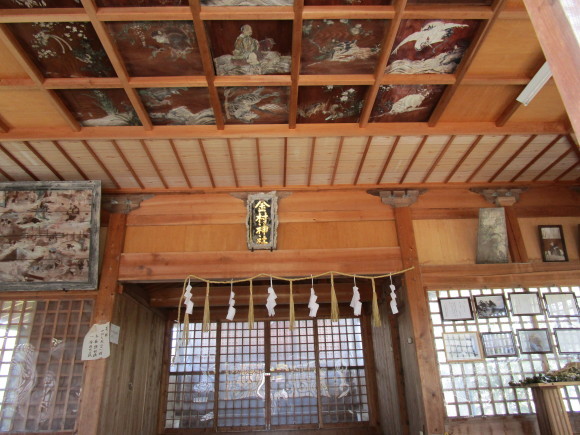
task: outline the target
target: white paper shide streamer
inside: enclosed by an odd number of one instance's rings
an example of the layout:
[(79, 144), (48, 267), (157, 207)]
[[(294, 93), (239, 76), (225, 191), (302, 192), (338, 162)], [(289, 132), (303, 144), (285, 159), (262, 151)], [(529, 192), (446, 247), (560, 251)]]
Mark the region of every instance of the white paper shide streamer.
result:
[(232, 321), (234, 318), (236, 311), (235, 307), (234, 309), (235, 303), (235, 294), (233, 290), (233, 284), (232, 282), (231, 287), (229, 302), (229, 306), (226, 318), (227, 320)]
[(320, 304), (316, 303), (317, 297), (314, 290), (314, 283), (312, 278), (312, 284), (310, 297), (308, 305), (309, 311), (310, 309), (309, 316), (312, 317), (316, 317), (319, 306), (319, 305)]
[(391, 310), (393, 314), (397, 314), (398, 313), (398, 309), (396, 301), (397, 295), (396, 297), (395, 291), (395, 287), (393, 283), (392, 282), (392, 277), (391, 279), (390, 290), (391, 290), (390, 294), (391, 298), (390, 304)]
[(354, 278), (353, 295), (350, 305), (353, 309), (355, 317), (356, 316), (360, 316), (361, 314), (362, 307), (362, 303), (360, 300), (360, 293), (358, 288), (356, 285), (356, 278)]
[(186, 314), (191, 315), (193, 311), (194, 304), (192, 300), (192, 292), (191, 294), (192, 287), (190, 283), (190, 280), (188, 280), (188, 284), (187, 284), (185, 293), (184, 294), (184, 304), (186, 307), (186, 311), (185, 309)]
[(277, 296), (275, 292), (272, 284), (272, 280), (270, 280), (270, 286), (267, 291), (268, 291), (268, 295), (266, 305), (267, 310), (270, 317), (274, 316), (275, 312), (274, 308), (277, 304), (276, 303)]

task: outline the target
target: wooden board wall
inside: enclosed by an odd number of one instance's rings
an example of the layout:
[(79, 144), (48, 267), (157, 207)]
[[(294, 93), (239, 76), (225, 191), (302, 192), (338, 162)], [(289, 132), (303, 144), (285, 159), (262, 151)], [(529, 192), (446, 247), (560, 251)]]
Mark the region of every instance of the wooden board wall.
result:
[(104, 382), (105, 386), (103, 401), (100, 413), (100, 425), (98, 434), (137, 434), (144, 435), (157, 433), (157, 413), (161, 381), (161, 372), (165, 323), (163, 318), (157, 313), (126, 294), (119, 294), (115, 305), (112, 323), (120, 326), (119, 345), (111, 344), (111, 354)]

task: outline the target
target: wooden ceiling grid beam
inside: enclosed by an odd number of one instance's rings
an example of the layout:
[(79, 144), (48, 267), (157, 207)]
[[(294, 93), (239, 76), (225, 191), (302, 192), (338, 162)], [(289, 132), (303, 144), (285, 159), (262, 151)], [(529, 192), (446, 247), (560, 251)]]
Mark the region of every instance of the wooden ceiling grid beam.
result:
[(315, 136), (312, 140), (310, 158), (309, 165), (307, 182), (307, 186), (311, 186), (311, 181), (313, 169), (314, 158), (317, 138)]
[(336, 175), (338, 166), (340, 161), (340, 158), (342, 153), (342, 149), (344, 141), (343, 135), (340, 139), (334, 164), (333, 169), (333, 171), (331, 177), (330, 186), (334, 185)]
[(31, 171), (15, 156), (2, 144), (0, 142), (0, 151), (1, 151), (5, 154), (14, 162), (27, 174), (34, 180), (36, 181), (40, 181), (40, 179)]
[(515, 100), (510, 103), (507, 106), (499, 117), (496, 121), (496, 125), (499, 127), (505, 126), (506, 124), (522, 105), (519, 101)]
[(189, 7), (185, 6), (149, 6), (145, 7), (99, 7), (97, 10), (97, 17), (101, 22), (114, 21), (191, 21), (191, 13)]
[(9, 127), (8, 125), (2, 117), (0, 115), (0, 132), (7, 132), (9, 131)]
[(130, 172), (132, 176), (137, 183), (140, 187), (142, 189), (146, 188), (145, 187), (141, 180), (121, 149), (116, 140), (111, 140), (112, 143), (117, 152), (123, 161), (126, 167)]
[(406, 178), (410, 170), (418, 156), (422, 150), (428, 138), (429, 137), (425, 135), (418, 146), (413, 155), (403, 174), (400, 179), (399, 184), (402, 184)]
[(287, 174), (288, 154), (288, 137), (284, 137), (284, 146), (283, 167), (283, 184), (282, 182), (283, 187), (287, 187)]
[(100, 21), (97, 12), (97, 7), (93, 0), (81, 0), (82, 4), (99, 39), (115, 71), (129, 100), (139, 119), (142, 124), (143, 129), (148, 130), (153, 130), (153, 125), (146, 109), (136, 89), (129, 86), (129, 75), (117, 47), (107, 29), (106, 24)]
[[(567, 169), (557, 177), (556, 177), (554, 181), (559, 181), (564, 177), (567, 175), (577, 167), (580, 165), (580, 162), (578, 161), (577, 161), (574, 163)], [(577, 181), (577, 178), (576, 180), (573, 181)]]
[(445, 183), (448, 183), (471, 153), (479, 143), (482, 140), (483, 136), (481, 135), (477, 137), (469, 148), (463, 155), (448, 175), (445, 180)]
[(260, 140), (259, 138), (256, 138), (256, 144), (255, 142), (256, 147), (257, 165), (257, 169), (259, 182), (259, 186), (262, 187), (263, 185), (262, 172), (261, 161)]
[(570, 154), (574, 151), (570, 148), (558, 157), (549, 165), (535, 177), (532, 181), (537, 181), (544, 175), (548, 172)]
[(9, 181), (14, 181), (16, 180), (12, 177), (1, 168), (0, 169), (0, 175), (1, 175), (6, 179)]
[(239, 183), (237, 174), (235, 161), (232, 148), (231, 140), (232, 139), (228, 138), (226, 139), (228, 152), (229, 157), (230, 165), (232, 169), (232, 174), (234, 178), (235, 186), (235, 187), (239, 187)]
[(117, 189), (120, 189), (120, 185), (118, 182), (106, 166), (86, 140), (79, 140), (83, 145), (100, 167), (106, 174), (111, 182), (114, 184)]
[(173, 139), (169, 139), (169, 142), (175, 158), (178, 163), (182, 175), (187, 184), (188, 188), (192, 188), (192, 185), (190, 180), (185, 169), (183, 162), (177, 149)]
[(488, 6), (453, 5), (453, 9), (449, 9), (449, 5), (425, 4), (409, 4), (405, 9), (403, 16), (404, 19), (463, 19), (486, 20), (491, 19), (494, 12), (492, 8)]
[(441, 151), (439, 153), (435, 160), (432, 164), (430, 168), (424, 177), (422, 181), (422, 183), (426, 183), (428, 179), (440, 161), (446, 153), (448, 149), (451, 145), (455, 139), (455, 135), (451, 135)]
[(471, 174), (466, 181), (467, 182), (469, 183), (479, 172), (496, 153), (501, 147), (508, 139), (511, 136), (507, 135), (502, 138), (490, 152), (486, 157)]
[(547, 152), (563, 137), (563, 135), (559, 135), (553, 140), (545, 147), (523, 168), (509, 181), (514, 182), (519, 178), (535, 163)]
[(211, 169), (207, 156), (203, 142), (203, 139), (197, 139), (198, 144), (203, 158), (206, 169), (212, 188), (215, 188), (216, 186)]
[(401, 136), (397, 136), (386, 159), (382, 169), (379, 175), (375, 184), (379, 185), (381, 182), (383, 178), (389, 164), (392, 158), (401, 138)]
[(26, 146), (28, 150), (34, 154), (60, 181), (64, 181), (64, 177), (43, 157), (41, 153), (36, 150), (28, 141), (23, 141), (22, 143)]
[(471, 43), (468, 49), (464, 55), (455, 73), (456, 80), (454, 84), (447, 87), (444, 91), (429, 119), (428, 125), (432, 127), (438, 123), (458, 89), (467, 73), (485, 39), (499, 16), (503, 6), (507, 0), (494, 0), (491, 8), (493, 12), (492, 17), (482, 23)]
[(356, 185), (358, 184), (358, 181), (369, 150), (373, 137), (369, 136), (366, 143), (365, 148), (361, 157), (361, 159), (355, 176), (353, 184)]
[(367, 91), (363, 108), (361, 112), (359, 123), (359, 127), (366, 127), (369, 122), (370, 117), (384, 74), (396, 37), (399, 28), (401, 23), (407, 0), (396, 0), (395, 7), (395, 14), (389, 25), (388, 29), (385, 33), (381, 46), (381, 50), (374, 73), (374, 82)]
[(536, 135), (532, 135), (521, 145), (511, 157), (507, 159), (507, 160), (489, 180), (489, 182), (493, 182), (505, 169), (508, 166), (513, 162), (536, 137)]
[(64, 119), (74, 132), (78, 132), (82, 129), (80, 125), (70, 112), (66, 106), (54, 91), (50, 90), (44, 88), (44, 77), (33, 62), (29, 59), (25, 51), (11, 32), (6, 24), (0, 24), (0, 39), (6, 46), (8, 50), (16, 60), (21, 67), (35, 84), (37, 89), (45, 95), (57, 111)]
[(222, 110), (218, 92), (215, 83), (215, 75), (212, 55), (211, 54), (204, 24), (201, 17), (201, 8), (199, 0), (189, 0), (190, 11), (192, 16), (193, 24), (203, 68), (206, 78), (210, 101), (214, 114), (217, 130), (223, 130), (225, 125), (224, 116)]
[(86, 22), (90, 21), (85, 11), (79, 8), (45, 8), (41, 9), (35, 8), (33, 9), (0, 9), (0, 23), (4, 23), (51, 22)]
[[(203, 21), (224, 20), (292, 20), (294, 17), (294, 12), (291, 6), (246, 6), (238, 8), (227, 6), (212, 6), (210, 7), (201, 7), (199, 12), (200, 17)], [(197, 0), (190, 0), (190, 4), (195, 1)]]
[(168, 184), (151, 152), (148, 146), (144, 140), (140, 139), (139, 141), (146, 154), (156, 173), (158, 177), (161, 181), (164, 187), (164, 188), (168, 189), (169, 188)]
[(70, 163), (83, 179), (86, 181), (90, 179), (87, 175), (74, 160), (58, 142), (59, 141), (51, 141), (51, 142), (68, 162)]
[(391, 6), (358, 6), (354, 8), (350, 7), (333, 6), (306, 6), (304, 9), (304, 19), (312, 20), (331, 19), (392, 19), (395, 15), (395, 9)]
[(302, 46), (302, 36), (304, 0), (294, 0), (294, 18), (292, 30), (292, 47), (291, 70), (291, 82), (289, 112), (289, 129), (295, 129), (296, 125), (298, 113), (298, 98), (299, 88), (300, 62)]

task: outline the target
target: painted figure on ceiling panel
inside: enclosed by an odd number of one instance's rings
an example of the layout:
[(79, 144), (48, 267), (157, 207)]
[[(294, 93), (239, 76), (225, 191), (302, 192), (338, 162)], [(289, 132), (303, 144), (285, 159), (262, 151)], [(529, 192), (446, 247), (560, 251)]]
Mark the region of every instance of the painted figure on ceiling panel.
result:
[(81, 0), (0, 0), (0, 9), (4, 9), (35, 8), (67, 8), (82, 7)]
[(445, 87), (444, 85), (387, 85), (380, 87), (371, 116), (371, 122), (426, 122), (431, 114)]
[(284, 87), (230, 87), (228, 88), (221, 88), (220, 92), (226, 117), (227, 124), (267, 124), (288, 123), (288, 88)]
[(154, 125), (211, 125), (215, 124), (215, 120), (213, 110), (210, 106), (208, 90), (205, 88), (149, 88), (147, 89), (140, 89), (139, 93)]
[(298, 106), (298, 122), (302, 123), (345, 122), (358, 122), (363, 105), (363, 100), (367, 86), (346, 86), (326, 85), (328, 86), (318, 87), (309, 86), (300, 88)]
[(385, 72), (399, 74), (427, 74), (432, 73), (449, 74), (454, 72), (471, 42), (479, 22), (475, 20), (457, 20), (453, 21), (435, 20), (404, 20), (398, 32), (388, 65)]
[(204, 6), (293, 6), (293, 0), (201, 0), (201, 4)]

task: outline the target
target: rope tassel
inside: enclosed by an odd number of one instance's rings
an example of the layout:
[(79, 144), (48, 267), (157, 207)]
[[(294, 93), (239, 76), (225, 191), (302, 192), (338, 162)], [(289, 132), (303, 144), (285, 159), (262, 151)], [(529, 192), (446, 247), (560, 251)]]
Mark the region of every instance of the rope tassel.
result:
[(376, 295), (375, 279), (373, 278), (371, 279), (372, 285), (372, 323), (374, 327), (378, 327), (381, 326), (381, 319), (379, 313), (377, 294)]
[(210, 284), (208, 281), (206, 284), (206, 293), (204, 306), (204, 310), (202, 327), (202, 331), (207, 333), (210, 329), (210, 315), (209, 294)]
[(293, 296), (293, 284), (291, 280), (290, 285), (290, 293), (289, 298), (290, 296), (289, 303), (289, 329), (292, 330), (295, 328), (295, 312)]
[(333, 274), (331, 271), (331, 321), (334, 322), (338, 322), (340, 316), (337, 298), (335, 291)]
[(251, 330), (254, 328), (254, 314), (253, 293), (253, 282), (254, 281), (250, 280), (250, 295), (249, 299), (248, 316), (248, 329)]

